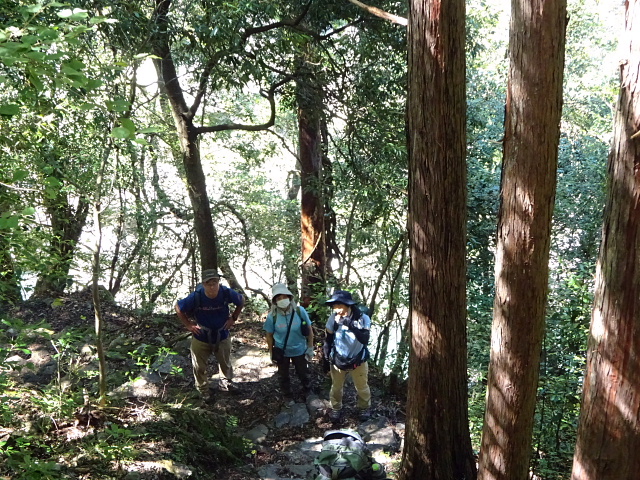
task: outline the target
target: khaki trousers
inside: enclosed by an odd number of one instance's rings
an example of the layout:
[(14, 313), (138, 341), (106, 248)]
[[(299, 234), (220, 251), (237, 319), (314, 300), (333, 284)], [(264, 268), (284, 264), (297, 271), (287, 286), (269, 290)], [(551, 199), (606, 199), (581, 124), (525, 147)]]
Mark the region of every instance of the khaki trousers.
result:
[(194, 376), (197, 389), (201, 391), (206, 391), (208, 386), (208, 380), (206, 372), (208, 360), (213, 352), (218, 362), (220, 370), (220, 378), (222, 381), (222, 375), (231, 381), (233, 377), (233, 368), (230, 360), (231, 346), (231, 336), (219, 342), (217, 345), (200, 341), (195, 338), (192, 338), (190, 349)]
[(358, 397), (357, 406), (360, 409), (365, 409), (370, 407), (371, 403), (371, 393), (368, 384), (368, 363), (364, 362), (353, 370), (341, 370), (332, 364), (330, 372), (332, 381), (330, 393), (330, 401), (331, 405), (334, 410), (340, 410), (342, 406), (344, 383), (348, 374), (351, 374)]

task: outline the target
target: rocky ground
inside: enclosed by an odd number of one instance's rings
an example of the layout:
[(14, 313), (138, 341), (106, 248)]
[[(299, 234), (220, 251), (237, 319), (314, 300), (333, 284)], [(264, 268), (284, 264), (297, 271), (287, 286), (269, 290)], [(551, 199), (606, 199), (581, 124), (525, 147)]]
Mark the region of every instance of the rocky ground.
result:
[[(216, 467), (215, 473), (207, 477), (234, 480), (251, 480), (312, 479), (315, 475), (314, 458), (320, 450), (323, 432), (338, 428), (356, 429), (367, 442), (378, 462), (384, 465), (392, 478), (399, 462), (404, 432), (404, 400), (384, 396), (384, 378), (371, 369), (370, 377), (373, 397), (372, 418), (364, 423), (358, 421), (355, 409), (355, 391), (351, 383), (347, 383), (345, 394), (346, 415), (341, 425), (333, 425), (328, 418), (328, 393), (331, 380), (320, 371), (317, 354), (311, 366), (315, 392), (305, 398), (300, 392), (291, 400), (284, 399), (278, 390), (276, 370), (267, 356), (260, 316), (246, 311), (233, 329), (233, 356), (237, 392), (215, 392), (210, 400), (203, 402), (195, 395), (188, 352), (189, 339), (174, 315), (138, 316), (107, 301), (103, 307), (105, 326), (105, 344), (109, 360), (109, 369), (131, 368), (131, 347), (147, 345), (172, 351), (173, 355), (157, 356), (153, 364), (139, 365), (140, 373), (136, 379), (111, 388), (110, 398), (124, 399), (129, 407), (117, 410), (116, 415), (130, 417), (109, 420), (124, 423), (153, 415), (151, 405), (158, 402), (176, 404), (206, 418), (218, 414), (223, 414), (235, 419), (237, 432), (254, 443), (244, 465)], [(87, 291), (56, 300), (28, 302), (11, 310), (10, 316), (30, 325), (45, 320), (53, 332), (61, 332), (72, 326), (86, 326), (90, 332), (94, 317), (90, 296)], [(12, 360), (22, 368), (14, 368), (16, 381), (34, 388), (51, 382), (60, 370), (55, 359), (55, 342), (40, 341), (29, 345), (30, 355), (15, 355)], [(178, 464), (162, 458), (156, 448), (152, 459), (129, 466), (128, 480), (147, 478), (188, 478), (194, 473), (190, 465)], [(76, 413), (76, 421), (67, 425), (57, 425), (57, 434), (72, 440), (86, 434), (87, 429), (98, 428), (101, 416), (113, 417), (114, 413), (87, 406)], [(91, 362), (93, 347), (89, 342), (86, 346), (87, 363)], [(209, 372), (216, 378), (217, 366), (212, 358)], [(294, 391), (298, 384), (292, 371)], [(89, 472), (80, 478), (93, 478)], [(316, 338), (322, 338), (321, 331), (316, 331)], [(181, 369), (183, 374), (175, 375)]]

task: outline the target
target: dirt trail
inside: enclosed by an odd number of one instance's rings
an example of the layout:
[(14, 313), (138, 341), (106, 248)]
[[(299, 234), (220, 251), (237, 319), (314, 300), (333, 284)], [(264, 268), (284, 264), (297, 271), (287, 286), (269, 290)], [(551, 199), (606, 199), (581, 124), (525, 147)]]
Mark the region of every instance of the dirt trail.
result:
[[(330, 379), (322, 373), (318, 361), (320, 346), (316, 345), (316, 356), (309, 366), (314, 392), (305, 397), (294, 371), (291, 376), (294, 399), (288, 400), (279, 392), (276, 369), (268, 357), (261, 318), (244, 313), (232, 331), (232, 356), (237, 392), (216, 392), (207, 403), (193, 402), (195, 390), (191, 370), (188, 336), (174, 315), (155, 315), (151, 317), (140, 317), (113, 304), (105, 304), (103, 314), (105, 318), (105, 342), (110, 353), (122, 352), (119, 359), (112, 356), (109, 360), (109, 372), (131, 367), (130, 350), (145, 344), (169, 348), (176, 353), (142, 371), (136, 380), (113, 388), (112, 394), (127, 397), (132, 404), (149, 405), (154, 401), (169, 403), (181, 403), (202, 413), (217, 412), (237, 419), (237, 432), (252, 441), (255, 447), (244, 465), (231, 467), (217, 474), (216, 478), (228, 480), (307, 480), (315, 478), (314, 459), (317, 455), (325, 431), (338, 428), (356, 429), (369, 445), (377, 461), (386, 466), (392, 478), (400, 457), (404, 428), (404, 400), (383, 397), (383, 378), (370, 369), (370, 384), (372, 392), (372, 419), (362, 424), (357, 419), (355, 390), (351, 382), (346, 383), (344, 401), (346, 415), (341, 425), (334, 425), (328, 420)], [(79, 292), (62, 299), (28, 302), (12, 310), (11, 317), (32, 325), (45, 318), (53, 331), (60, 332), (71, 326), (91, 330), (93, 312), (89, 292)], [(32, 358), (18, 358), (25, 365), (16, 371), (22, 384), (46, 385), (53, 379), (56, 369), (52, 344), (46, 341), (29, 345)], [(139, 462), (138, 478), (187, 478), (192, 475), (188, 465), (174, 465), (171, 461), (158, 460), (151, 462)], [(88, 434), (81, 427), (69, 426), (67, 431), (59, 430), (70, 439)], [(216, 378), (217, 366), (212, 355), (208, 373)], [(182, 369), (183, 376), (170, 374), (177, 367)], [(94, 357), (88, 354), (86, 364), (95, 363)], [(159, 477), (151, 473), (159, 469), (165, 472)], [(322, 332), (316, 329), (316, 339), (322, 338)]]

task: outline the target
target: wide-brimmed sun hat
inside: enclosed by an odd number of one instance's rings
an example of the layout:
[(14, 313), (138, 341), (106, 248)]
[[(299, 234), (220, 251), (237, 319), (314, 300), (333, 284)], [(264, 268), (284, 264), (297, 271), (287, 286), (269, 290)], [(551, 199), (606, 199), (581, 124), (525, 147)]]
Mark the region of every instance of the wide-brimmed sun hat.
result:
[(285, 284), (281, 283), (277, 283), (273, 285), (272, 290), (272, 294), (271, 296), (272, 300), (278, 295), (284, 294), (293, 297), (293, 293), (289, 290)]
[(332, 305), (338, 303), (350, 306), (356, 304), (357, 302), (353, 300), (351, 293), (347, 291), (341, 290), (336, 290), (333, 294), (331, 298), (325, 302), (328, 305)]

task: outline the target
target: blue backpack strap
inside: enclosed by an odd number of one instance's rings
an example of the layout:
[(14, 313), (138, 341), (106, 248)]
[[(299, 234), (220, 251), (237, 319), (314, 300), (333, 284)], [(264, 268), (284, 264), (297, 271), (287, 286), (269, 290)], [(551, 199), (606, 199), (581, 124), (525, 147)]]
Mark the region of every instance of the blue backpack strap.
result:
[(220, 289), (222, 292), (223, 296), (223, 300), (227, 305), (233, 302), (231, 298), (230, 288), (223, 285), (220, 285)]
[(204, 293), (204, 288), (201, 283), (196, 286), (195, 292), (194, 303), (194, 315), (200, 307), (202, 302), (202, 297), (200, 296)]

